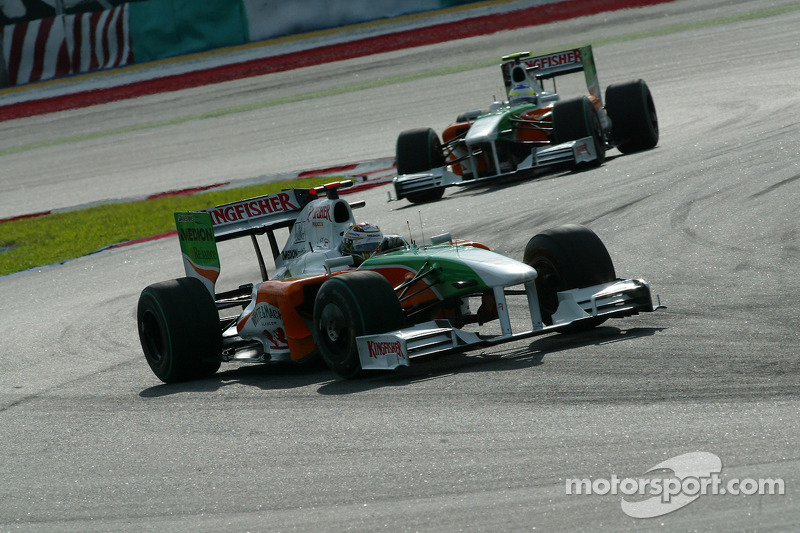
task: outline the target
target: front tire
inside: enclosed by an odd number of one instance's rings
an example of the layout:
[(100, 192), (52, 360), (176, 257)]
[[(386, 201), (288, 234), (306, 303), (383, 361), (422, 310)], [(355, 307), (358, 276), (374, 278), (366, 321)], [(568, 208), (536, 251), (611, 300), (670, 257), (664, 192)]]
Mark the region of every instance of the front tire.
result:
[(612, 138), (620, 151), (624, 154), (655, 148), (659, 139), (659, 126), (654, 102), (648, 86), (642, 79), (629, 82), (610, 85), (606, 91), (606, 109), (612, 124)]
[(391, 284), (377, 272), (366, 270), (346, 273), (332, 277), (323, 283), (315, 299), (313, 318), (313, 334), (315, 342), (323, 359), (331, 370), (341, 377), (347, 379), (357, 377), (362, 371), (356, 343), (356, 337), (401, 329), (404, 324), (403, 310)]
[(140, 342), (147, 361), (154, 374), (165, 383), (171, 383), (210, 376), (218, 370), (221, 364), (222, 339), (219, 322), (219, 315), (214, 300), (202, 282), (197, 279), (188, 277), (157, 283), (146, 287), (140, 295), (137, 310), (137, 320)]
[[(587, 227), (576, 224), (568, 224), (544, 231), (530, 239), (524, 253), (523, 262), (537, 270), (536, 286), (542, 317), (545, 324), (552, 325), (552, 316), (558, 308), (558, 292), (571, 289), (591, 286), (616, 280), (615, 270), (610, 256), (605, 246), (597, 235)], [(584, 322), (580, 329), (588, 329), (603, 323), (605, 318)]]
[[(402, 132), (398, 138), (396, 146), (396, 162), (398, 175), (421, 173), (446, 165), (441, 142), (435, 131), (430, 128), (420, 128)], [(406, 197), (411, 203), (421, 203), (435, 201), (443, 197), (444, 190), (443, 186), (432, 189), (410, 194)]]
[(600, 166), (605, 160), (606, 152), (606, 146), (601, 124), (596, 110), (590, 100), (586, 96), (558, 102), (553, 108), (553, 143), (558, 144), (591, 136), (593, 141), (597, 157), (595, 161), (587, 164), (587, 166), (594, 167)]

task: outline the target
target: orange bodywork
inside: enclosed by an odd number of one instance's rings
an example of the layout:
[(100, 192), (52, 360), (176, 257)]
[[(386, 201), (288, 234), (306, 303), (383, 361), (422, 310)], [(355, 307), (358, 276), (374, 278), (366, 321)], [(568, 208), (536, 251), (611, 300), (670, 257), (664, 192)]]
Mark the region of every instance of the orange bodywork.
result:
[[(547, 144), (551, 142), (547, 135), (552, 131), (552, 106), (527, 110), (518, 117), (522, 120), (513, 130), (513, 142), (530, 143)], [(451, 163), (456, 160), (465, 158), (468, 154), (463, 143), (456, 143), (452, 152), (448, 156), (447, 160), (451, 165), (452, 172), (460, 176), (473, 171), (467, 163)], [(471, 122), (456, 122), (447, 127), (442, 134), (442, 143), (447, 144), (459, 137), (465, 135), (471, 126)], [(492, 165), (491, 161), (486, 160), (490, 155), (485, 153), (481, 156), (476, 158), (477, 170), (479, 176)], [(600, 106), (599, 100), (595, 98), (592, 101), (596, 108)]]
[[(519, 127), (515, 129), (515, 141), (520, 142), (532, 142), (545, 143), (549, 142), (547, 136), (547, 131), (538, 128), (530, 127)], [(543, 127), (552, 128), (552, 107), (545, 107), (527, 111), (520, 115), (521, 120), (536, 122), (541, 122)]]
[[(265, 302), (279, 309), (285, 332), (285, 341), (289, 348), (290, 356), (293, 361), (300, 360), (315, 352), (315, 344), (310, 329), (306, 323), (310, 323), (313, 311), (313, 297), (321, 284), (329, 278), (325, 273), (309, 277), (287, 280), (275, 280), (262, 283), (258, 289), (256, 304)], [(311, 292), (311, 302), (305, 302)], [(250, 317), (245, 317), (240, 323), (244, 322)]]
[[(452, 124), (443, 131), (442, 136), (443, 143), (446, 144), (460, 135), (464, 135), (470, 128), (470, 123), (466, 122), (461, 122)], [(448, 162), (467, 156), (467, 152), (463, 145), (457, 145), (448, 157)], [(458, 175), (462, 175), (470, 169), (461, 163), (453, 163), (451, 167), (452, 172)], [(478, 162), (479, 171), (486, 168), (486, 164), (480, 159)]]
[(459, 239), (453, 239), (453, 244), (461, 246), (468, 246), (489, 250), (491, 249), (486, 245), (476, 241)]
[[(309, 325), (313, 319), (313, 307), (317, 292), (323, 283), (330, 277), (326, 274), (320, 274), (307, 277), (284, 280), (273, 280), (262, 283), (258, 288), (255, 304), (266, 303), (279, 310), (283, 328), (269, 333), (268, 337), (281, 345), (281, 349), (285, 350), (287, 345), (291, 361), (299, 361), (314, 353), (316, 347)], [(394, 288), (413, 278), (418, 273), (410, 269), (398, 266), (377, 268), (375, 270), (385, 277)], [(430, 304), (438, 300), (437, 293), (431, 290), (425, 290), (401, 302), (404, 309)], [(462, 246), (471, 246), (490, 249), (479, 242), (454, 239), (453, 243)], [(408, 289), (407, 294), (413, 294), (429, 284), (424, 280), (420, 280)], [(239, 330), (251, 318), (249, 314), (239, 319)], [(348, 272), (344, 270), (332, 273), (336, 275)], [(444, 312), (440, 317), (445, 319), (448, 313)]]
[[(431, 284), (425, 279), (420, 279), (406, 289), (401, 303), (404, 310), (408, 311), (409, 309), (418, 308), (437, 302), (440, 298), (437, 292), (433, 290), (423, 290)], [(418, 272), (408, 267), (399, 266), (386, 266), (371, 268), (375, 271), (378, 272), (386, 278), (393, 287), (397, 287), (413, 279)], [(456, 239), (452, 239), (452, 244), (460, 246), (471, 246), (488, 250), (491, 248), (476, 241)], [(451, 310), (441, 309), (431, 318), (449, 318), (451, 314)]]

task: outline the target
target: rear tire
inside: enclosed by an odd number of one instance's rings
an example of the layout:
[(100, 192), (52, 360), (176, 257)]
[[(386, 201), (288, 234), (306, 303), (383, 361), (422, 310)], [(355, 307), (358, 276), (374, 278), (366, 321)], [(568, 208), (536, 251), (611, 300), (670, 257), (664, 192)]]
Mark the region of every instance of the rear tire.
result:
[(391, 284), (382, 275), (373, 271), (366, 270), (346, 273), (332, 277), (323, 283), (317, 295), (314, 306), (312, 334), (323, 359), (331, 370), (341, 377), (347, 379), (357, 377), (362, 371), (357, 348), (356, 337), (401, 329), (405, 322), (403, 310)]
[[(445, 166), (445, 160), (441, 143), (438, 136), (432, 128), (421, 128), (402, 132), (398, 138), (396, 148), (396, 161), (398, 175), (411, 174), (426, 172), (432, 169)], [(440, 187), (420, 192), (407, 195), (407, 199), (413, 203), (421, 203), (435, 201), (443, 197), (444, 187)]]
[(647, 84), (640, 79), (622, 84), (611, 84), (606, 91), (606, 110), (612, 123), (612, 137), (619, 150), (624, 154), (655, 148), (659, 139), (659, 129), (657, 115), (653, 99)]
[(558, 102), (553, 108), (553, 128), (554, 136), (553, 143), (558, 144), (583, 138), (589, 136), (593, 138), (597, 159), (586, 166), (593, 167), (599, 166), (605, 161), (606, 147), (600, 120), (594, 106), (586, 96)]
[[(529, 240), (522, 261), (537, 270), (536, 286), (543, 320), (545, 324), (552, 325), (552, 315), (556, 312), (558, 305), (557, 293), (565, 290), (590, 286), (617, 280), (612, 260), (605, 246), (597, 235), (587, 227), (576, 224), (568, 224), (544, 231)], [(583, 322), (579, 329), (589, 329), (605, 321), (605, 319)]]
[(137, 310), (137, 320), (140, 342), (148, 364), (157, 377), (166, 383), (171, 383), (210, 376), (218, 370), (221, 364), (222, 339), (217, 308), (213, 298), (200, 280), (188, 277), (157, 283), (146, 287), (140, 295)]

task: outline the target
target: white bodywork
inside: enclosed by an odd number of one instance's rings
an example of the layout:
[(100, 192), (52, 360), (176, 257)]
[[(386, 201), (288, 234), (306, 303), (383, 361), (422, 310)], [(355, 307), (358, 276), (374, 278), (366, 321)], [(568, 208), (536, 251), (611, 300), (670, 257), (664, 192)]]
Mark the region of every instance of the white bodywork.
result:
[[(576, 164), (587, 163), (597, 160), (597, 151), (592, 136), (579, 139), (560, 144), (533, 148), (530, 155), (517, 165), (515, 172), (538, 169), (566, 163), (572, 163)], [(455, 185), (469, 185), (495, 179), (501, 174), (471, 179), (465, 182), (461, 175), (454, 173), (449, 166), (443, 166), (421, 173), (400, 175), (393, 178), (393, 182), (398, 198), (422, 191)], [(497, 151), (493, 150), (496, 165), (498, 169)], [(487, 142), (494, 143), (494, 138), (489, 141), (487, 136)]]
[(515, 334), (512, 329), (503, 287), (496, 287), (494, 291), (502, 334), (491, 338), (483, 338), (474, 333), (453, 327), (448, 320), (434, 320), (396, 331), (375, 335), (362, 336), (357, 338), (360, 361), (363, 369), (390, 370), (402, 366), (409, 366), (409, 358), (439, 353), (465, 350), (481, 346), (489, 346), (524, 338), (559, 331), (582, 320), (597, 318), (606, 314), (620, 316), (635, 314), (641, 311), (652, 311), (664, 307), (635, 301), (635, 294), (646, 292), (649, 298), (650, 286), (642, 280), (621, 280), (585, 288), (569, 290), (558, 293), (559, 307), (552, 317), (553, 325), (545, 326), (542, 322), (534, 281), (524, 283), (530, 316), (530, 329)]

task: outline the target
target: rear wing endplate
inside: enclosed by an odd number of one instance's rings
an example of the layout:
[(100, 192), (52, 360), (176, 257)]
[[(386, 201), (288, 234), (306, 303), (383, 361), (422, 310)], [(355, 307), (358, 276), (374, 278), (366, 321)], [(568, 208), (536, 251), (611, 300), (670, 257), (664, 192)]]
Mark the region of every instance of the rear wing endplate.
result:
[(176, 212), (174, 215), (186, 276), (199, 279), (214, 298), (215, 295), (215, 285), (220, 273), (220, 261), (210, 215), (204, 212)]
[(511, 70), (515, 64), (522, 64), (539, 79), (550, 79), (559, 76), (584, 71), (587, 87), (590, 94), (599, 98), (602, 105), (602, 98), (591, 45), (583, 47), (532, 57), (529, 52), (516, 53), (503, 57), (501, 68), (507, 93), (511, 88)]

